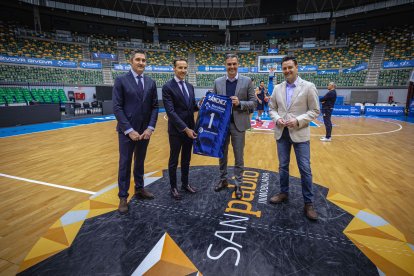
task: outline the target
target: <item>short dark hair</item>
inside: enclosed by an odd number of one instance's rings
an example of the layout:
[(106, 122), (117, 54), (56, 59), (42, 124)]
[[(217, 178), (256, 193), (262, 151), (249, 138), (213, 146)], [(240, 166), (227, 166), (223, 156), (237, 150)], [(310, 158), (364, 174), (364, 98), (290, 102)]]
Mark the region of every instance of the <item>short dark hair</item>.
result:
[(287, 61), (292, 60), (296, 66), (297, 65), (298, 65), (296, 58), (293, 56), (285, 56), (282, 60), (282, 64)]
[(175, 58), (173, 62), (173, 66), (176, 67), (176, 63), (179, 61), (185, 61), (188, 65), (188, 63), (187, 59), (186, 59), (182, 57), (178, 57), (176, 58)]
[(131, 50), (129, 60), (132, 60), (135, 56), (137, 54), (143, 54), (146, 58), (146, 52), (145, 54), (144, 50), (140, 49), (137, 49), (132, 51)]
[(264, 80), (260, 80), (259, 84), (260, 83), (262, 83), (263, 82), (264, 84)]
[(232, 58), (236, 58), (238, 62), (239, 59), (237, 55), (235, 54), (226, 54), (225, 59), (226, 60)]

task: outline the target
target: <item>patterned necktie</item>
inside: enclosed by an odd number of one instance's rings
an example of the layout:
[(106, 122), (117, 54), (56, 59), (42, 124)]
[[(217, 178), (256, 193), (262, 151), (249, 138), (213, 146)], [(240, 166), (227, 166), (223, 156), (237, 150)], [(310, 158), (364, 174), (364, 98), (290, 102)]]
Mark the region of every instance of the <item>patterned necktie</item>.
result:
[(189, 103), (189, 97), (186, 91), (184, 86), (184, 82), (183, 81), (179, 81), (179, 83), (181, 87), (181, 89), (185, 99), (187, 106)]
[(138, 92), (137, 90), (138, 95), (142, 98), (142, 96), (144, 92), (144, 88), (141, 80), (142, 78), (142, 76), (137, 76), (138, 82), (137, 81), (138, 88)]

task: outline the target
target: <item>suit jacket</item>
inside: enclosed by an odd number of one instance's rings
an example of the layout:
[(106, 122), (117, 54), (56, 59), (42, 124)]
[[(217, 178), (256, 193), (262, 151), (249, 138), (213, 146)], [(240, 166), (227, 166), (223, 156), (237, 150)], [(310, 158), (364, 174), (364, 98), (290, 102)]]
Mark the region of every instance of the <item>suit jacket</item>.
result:
[[(314, 84), (298, 77), (298, 85), (296, 86), (292, 95), (290, 107), (286, 106), (286, 81), (283, 82), (275, 86), (270, 102), (270, 116), (276, 123), (279, 118), (287, 120), (291, 118), (296, 118), (299, 124), (299, 125), (293, 128), (289, 128), (289, 133), (293, 142), (304, 142), (310, 140), (310, 132), (309, 123), (318, 116), (320, 112), (319, 103), (318, 92)], [(278, 141), (282, 135), (284, 127), (283, 126), (275, 125), (275, 137)]]
[[(236, 107), (233, 105), (232, 111), (235, 125), (238, 131), (245, 131), (251, 127), (249, 114), (250, 110), (254, 110), (256, 106), (256, 99), (253, 84), (250, 78), (243, 76), (239, 75), (236, 88), (235, 95), (240, 99), (240, 105)], [(216, 94), (221, 95), (226, 95), (226, 76), (218, 78), (214, 81), (214, 85), (213, 90)]]
[(164, 105), (168, 118), (168, 133), (171, 135), (184, 135), (183, 130), (187, 127), (194, 130), (195, 125), (194, 116), (194, 112), (198, 110), (198, 107), (195, 100), (194, 87), (189, 83), (185, 81), (189, 95), (189, 105), (185, 100), (184, 96), (177, 82), (176, 82), (174, 78), (165, 83), (165, 84), (162, 88), (162, 97)]
[(142, 96), (137, 93), (138, 87), (137, 82), (130, 70), (129, 72), (116, 78), (115, 81), (112, 93), (113, 107), (114, 114), (118, 122), (116, 129), (117, 131), (122, 133), (131, 128), (142, 134), (142, 132), (150, 126), (155, 128), (158, 115), (158, 101), (156, 83), (148, 76), (144, 75), (144, 92)]

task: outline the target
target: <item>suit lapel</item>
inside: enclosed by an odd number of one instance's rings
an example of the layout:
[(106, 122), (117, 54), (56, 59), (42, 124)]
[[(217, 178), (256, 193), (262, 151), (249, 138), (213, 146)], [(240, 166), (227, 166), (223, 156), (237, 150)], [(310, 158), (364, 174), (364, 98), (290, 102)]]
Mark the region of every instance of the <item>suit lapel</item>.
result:
[(172, 79), (171, 81), (172, 83), (172, 87), (176, 94), (180, 97), (182, 102), (183, 102), (185, 106), (188, 106), (188, 102), (187, 104), (186, 101), (182, 91), (179, 84), (174, 80), (176, 79)]
[(301, 80), (299, 78), (298, 83), (298, 84), (295, 88), (292, 96), (289, 108), (290, 108), (290, 106), (292, 106), (298, 95), (301, 90), (301, 88), (303, 84)]
[(223, 76), (221, 80), (220, 81), (220, 87), (221, 85), (219, 92), (220, 95), (226, 95), (226, 76)]
[(235, 92), (235, 96), (236, 96), (240, 99), (239, 93), (240, 89), (242, 86), (243, 79), (242, 79), (240, 75), (239, 76), (239, 77), (237, 81)]
[(282, 100), (282, 104), (284, 105), (285, 110), (287, 110), (287, 105), (286, 90), (286, 86), (287, 82), (285, 81), (284, 81), (281, 86), (281, 88), (280, 95)]

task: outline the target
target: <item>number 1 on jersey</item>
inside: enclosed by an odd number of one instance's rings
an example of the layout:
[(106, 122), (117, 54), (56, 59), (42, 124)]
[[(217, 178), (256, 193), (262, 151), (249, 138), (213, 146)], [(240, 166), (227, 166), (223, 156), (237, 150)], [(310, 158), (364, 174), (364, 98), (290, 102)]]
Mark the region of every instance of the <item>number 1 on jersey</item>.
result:
[(215, 113), (211, 113), (210, 116), (211, 117), (209, 122), (208, 127), (210, 129), (212, 125), (213, 120), (215, 115)]

